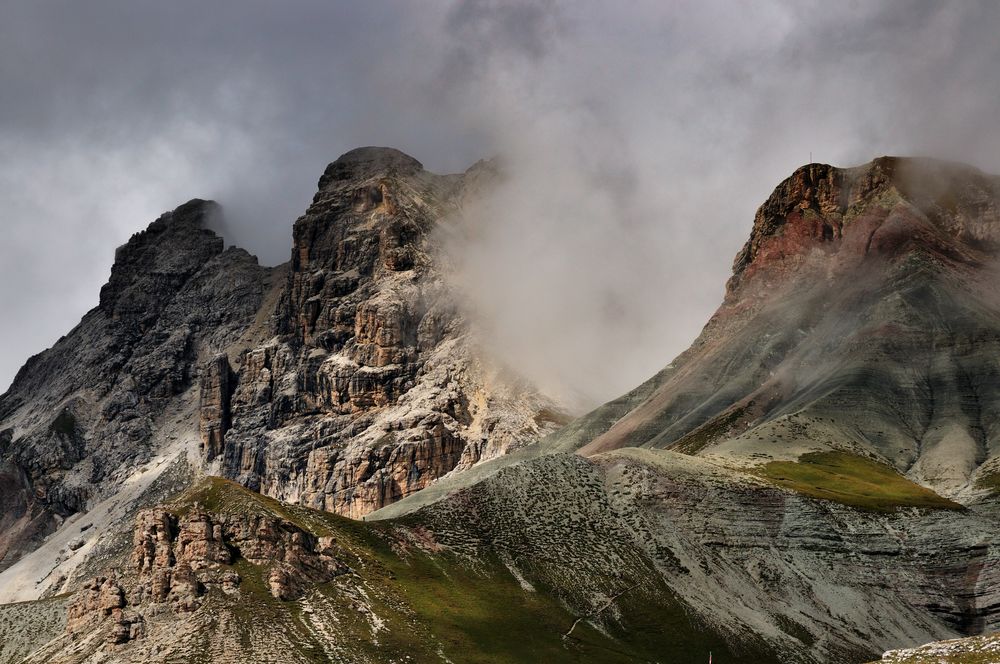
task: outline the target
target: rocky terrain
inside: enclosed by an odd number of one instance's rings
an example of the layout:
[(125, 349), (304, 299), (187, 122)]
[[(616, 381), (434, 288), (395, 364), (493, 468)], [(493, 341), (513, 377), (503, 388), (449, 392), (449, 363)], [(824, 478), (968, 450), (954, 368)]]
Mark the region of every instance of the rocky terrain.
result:
[[(758, 210), (750, 240), (736, 258), (724, 302), (693, 345), (628, 402), (627, 411), (595, 415), (596, 434), (565, 441), (586, 454), (629, 446), (655, 447), (734, 459), (795, 458), (804, 452), (835, 448), (874, 454), (921, 483), (952, 497), (975, 491), (977, 480), (990, 474), (1000, 445), (1000, 305), (996, 293), (1000, 180), (966, 167), (933, 160), (883, 158), (850, 170), (815, 164), (798, 169)], [(787, 419), (794, 414), (801, 426), (795, 428)]]
[[(438, 529), (445, 512), (392, 524), (361, 524), (334, 515), (280, 504), (218, 478), (201, 483), (175, 501), (150, 510), (139, 516), (132, 549), (121, 553), (116, 576), (94, 579), (74, 595), (62, 633), (37, 635), (24, 662), (173, 662), (177, 661), (366, 662), (441, 661), (567, 661), (620, 662), (700, 656), (707, 646), (743, 662), (773, 661), (767, 648), (751, 640), (736, 650), (663, 587), (649, 558), (630, 541), (608, 542), (592, 552), (586, 548), (601, 535), (620, 534), (601, 501), (591, 509), (586, 504), (599, 493), (584, 460), (542, 470), (557, 480), (556, 493), (582, 478), (588, 481), (560, 505), (586, 509), (596, 518), (594, 534), (570, 537), (551, 552), (574, 554), (587, 569), (605, 569), (605, 555), (623, 566), (613, 574), (567, 576), (565, 566), (560, 574), (543, 549), (529, 547), (566, 533), (538, 533), (523, 542), (489, 542), (462, 522)], [(0, 637), (31, 641), (24, 619), (10, 628), (0, 622)], [(497, 487), (467, 497), (489, 507)], [(490, 511), (483, 516), (491, 522), (502, 515)], [(34, 608), (30, 603), (19, 608), (25, 615)]]
[(517, 448), (566, 422), (559, 407), (477, 350), (433, 234), (436, 225), (458, 209), (466, 184), (488, 176), (488, 165), (479, 165), (464, 176), (437, 176), (424, 171), (417, 161), (401, 153), (383, 149), (360, 149), (343, 156), (326, 169), (312, 205), (294, 225), (292, 257), (285, 286), (274, 314), (276, 336), (244, 353), (236, 369), (226, 366), (224, 357), (203, 378), (203, 433), (208, 460), (218, 459), (218, 472), (273, 497), (358, 518), (421, 489), (439, 477)]
[[(643, 385), (565, 426), (555, 405), (485, 358), (448, 285), (447, 261), (435, 251), (434, 226), (451, 222), (471, 186), (493, 177), (485, 163), (460, 176), (435, 176), (396, 151), (361, 149), (330, 164), (309, 211), (294, 224), (292, 263), (269, 271), (203, 229), (212, 205), (195, 201), (161, 220), (122, 249), (100, 307), (54, 349), (31, 361), (0, 405), (4, 426), (6, 556), (16, 562), (0, 575), (1, 599), (34, 601), (0, 606), (0, 637), (12, 661), (90, 662), (687, 661), (816, 662), (923, 661), (920, 657), (990, 656), (990, 633), (1000, 630), (998, 403), (1000, 303), (995, 294), (1000, 180), (961, 165), (886, 157), (850, 170), (815, 164), (798, 169), (760, 208), (720, 308), (691, 348)], [(132, 271), (196, 297), (231, 309), (191, 317), (184, 343), (157, 329), (175, 324), (188, 296), (175, 295), (155, 321), (141, 316), (160, 300), (128, 306)], [(133, 351), (112, 376), (100, 351), (78, 367), (68, 359), (78, 344), (110, 331), (132, 340)], [(184, 220), (185, 260), (158, 254), (176, 219)], [(242, 289), (205, 271), (223, 259), (244, 265)], [(95, 432), (151, 430), (146, 446), (96, 439)], [(81, 479), (81, 466), (102, 479), (98, 486)]]
[[(511, 468), (401, 519), (363, 523), (275, 502), (223, 480), (204, 481), (174, 501), (138, 515), (131, 544), (119, 553), (115, 576), (93, 579), (71, 598), (64, 633), (40, 636), (25, 661), (79, 662), (262, 661), (289, 662), (336, 661), (471, 661), (700, 661), (710, 649), (717, 660), (736, 662), (864, 662), (901, 643), (920, 643), (998, 627), (997, 550), (989, 536), (996, 513), (984, 508), (965, 509), (944, 500), (917, 508), (907, 502), (922, 493), (916, 484), (899, 499), (880, 501), (878, 511), (810, 497), (763, 477), (671, 451), (629, 449), (586, 458), (571, 454), (547, 455)], [(281, 628), (264, 633), (256, 626), (262, 619)]]
[(566, 420), (558, 406), (481, 352), (449, 281), (447, 259), (435, 250), (434, 229), (455, 219), (467, 187), (493, 177), (490, 165), (480, 164), (465, 175), (439, 176), (424, 171), (418, 161), (391, 149), (363, 148), (344, 155), (326, 169), (311, 207), (294, 225), (292, 259), (288, 265), (264, 269), (245, 251), (229, 247), (210, 228), (220, 209), (212, 202), (194, 200), (163, 216), (120, 248), (98, 306), (51, 349), (28, 361), (0, 403), (0, 572), (29, 552), (40, 552), (0, 578), (0, 601), (32, 598), (39, 592), (56, 592), (81, 581), (73, 572), (108, 531), (129, 523), (136, 510), (162, 497), (160, 474), (179, 465), (231, 478), (270, 496), (357, 517), (421, 489), (437, 478), (524, 445)]
[(1000, 660), (1000, 637), (995, 634), (985, 636), (971, 637), (927, 644), (917, 648), (893, 650), (885, 653), (880, 661), (896, 664), (989, 664)]

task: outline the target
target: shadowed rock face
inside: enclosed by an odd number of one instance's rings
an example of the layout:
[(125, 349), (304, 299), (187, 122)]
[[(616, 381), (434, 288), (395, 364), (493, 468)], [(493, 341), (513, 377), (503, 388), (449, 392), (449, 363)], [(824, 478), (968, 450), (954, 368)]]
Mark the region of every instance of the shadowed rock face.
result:
[(238, 341), (261, 305), (267, 270), (258, 266), (255, 258), (240, 249), (224, 250), (223, 240), (205, 226), (217, 210), (216, 204), (195, 199), (158, 219), (118, 250), (110, 279), (101, 292), (100, 304), (52, 348), (29, 360), (0, 402), (0, 513), (6, 527), (0, 530), (0, 570), (34, 545), (66, 517), (86, 509), (87, 505), (114, 493), (124, 480), (169, 444), (169, 437), (183, 430), (164, 421), (186, 409), (187, 395), (202, 361)]
[[(747, 459), (756, 454), (793, 459), (804, 451), (837, 447), (875, 453), (919, 481), (953, 496), (970, 489), (978, 471), (1000, 451), (1000, 303), (995, 290), (1000, 229), (1000, 181), (973, 169), (943, 162), (884, 157), (862, 167), (842, 169), (816, 164), (797, 169), (758, 210), (750, 239), (736, 258), (724, 302), (690, 349), (636, 392), (583, 419), (576, 432), (562, 432), (552, 444), (587, 454), (630, 446), (659, 447), (700, 454), (718, 454)], [(786, 417), (794, 414), (808, 422), (801, 431), (790, 432)]]

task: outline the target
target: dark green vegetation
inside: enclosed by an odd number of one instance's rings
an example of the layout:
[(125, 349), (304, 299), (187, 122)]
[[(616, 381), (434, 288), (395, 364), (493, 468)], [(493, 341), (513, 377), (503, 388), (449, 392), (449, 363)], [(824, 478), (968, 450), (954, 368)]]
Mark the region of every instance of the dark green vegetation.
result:
[[(670, 446), (671, 450), (688, 454), (696, 454), (713, 442), (725, 436), (742, 418), (746, 409), (741, 407), (736, 407), (731, 410), (708, 422), (686, 435)], [(753, 406), (753, 400), (749, 405)]]
[[(442, 655), (454, 662), (581, 662), (702, 661), (711, 649), (718, 662), (763, 662), (778, 661), (762, 645), (736, 653), (716, 632), (699, 622), (658, 576), (623, 586), (618, 596), (601, 601), (589, 616), (574, 614), (570, 594), (593, 585), (594, 579), (579, 577), (577, 589), (555, 588), (525, 573), (520, 581), (504, 562), (504, 552), (485, 548), (477, 555), (464, 554), (438, 541), (421, 526), (419, 513), (397, 521), (366, 523), (281, 503), (248, 491), (228, 481), (212, 477), (175, 500), (175, 513), (186, 513), (194, 504), (221, 515), (271, 514), (287, 520), (317, 536), (334, 536), (353, 571), (308, 593), (301, 601), (283, 602), (272, 597), (267, 588), (267, 571), (238, 558), (233, 566), (242, 578), (238, 599), (214, 593), (202, 610), (222, 616), (215, 621), (238, 631), (240, 641), (252, 651), (254, 625), (280, 625), (299, 656), (307, 661), (366, 658), (376, 661), (442, 661)], [(320, 638), (317, 626), (332, 620), (340, 637), (334, 646)], [(530, 569), (530, 562), (524, 561), (521, 569)]]
[(962, 506), (945, 498), (907, 479), (890, 466), (861, 456), (843, 452), (832, 451), (809, 453), (801, 456), (797, 462), (773, 461), (764, 465), (759, 474), (780, 486), (791, 489), (809, 497), (832, 501), (868, 511), (891, 512), (904, 507), (961, 510)]

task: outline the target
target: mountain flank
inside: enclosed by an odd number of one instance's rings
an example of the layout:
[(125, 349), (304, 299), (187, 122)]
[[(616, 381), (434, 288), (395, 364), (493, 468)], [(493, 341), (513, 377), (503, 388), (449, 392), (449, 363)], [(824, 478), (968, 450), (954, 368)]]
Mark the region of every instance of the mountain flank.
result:
[[(497, 176), (485, 161), (463, 175), (438, 176), (425, 171), (417, 160), (389, 148), (361, 148), (345, 154), (325, 170), (311, 206), (293, 225), (290, 263), (266, 269), (242, 249), (230, 248), (209, 228), (220, 211), (215, 203), (195, 199), (158, 219), (120, 248), (98, 306), (52, 348), (27, 362), (0, 404), (0, 571), (48, 541), (40, 559), (60, 558), (60, 570), (49, 575), (43, 563), (26, 562), (14, 575), (54, 590), (73, 582), (72, 570), (113, 522), (130, 522), (137, 505), (163, 498), (156, 482), (166, 469), (186, 467), (191, 475), (210, 474), (231, 478), (252, 489), (280, 499), (357, 518), (423, 488), (438, 478), (531, 442), (568, 420), (563, 408), (484, 353), (459, 306), (447, 259), (435, 244), (439, 224), (458, 224), (465, 188)], [(0, 594), (7, 599), (24, 598), (21, 580)], [(79, 538), (84, 545), (58, 553)]]

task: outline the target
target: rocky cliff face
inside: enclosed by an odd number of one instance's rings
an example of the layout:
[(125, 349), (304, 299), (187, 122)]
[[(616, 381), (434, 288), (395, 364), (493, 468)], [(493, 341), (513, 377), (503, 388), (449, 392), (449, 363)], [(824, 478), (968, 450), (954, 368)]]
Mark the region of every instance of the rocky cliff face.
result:
[[(728, 457), (735, 463), (759, 463), (772, 458), (794, 459), (806, 452), (833, 448), (877, 455), (916, 480), (954, 497), (974, 492), (979, 477), (989, 473), (1000, 446), (1000, 361), (1000, 303), (994, 291), (1000, 235), (1000, 180), (963, 166), (927, 160), (884, 158), (847, 170), (813, 163), (794, 172), (758, 210), (750, 239), (736, 258), (724, 302), (692, 346), (642, 388), (591, 414), (550, 442), (558, 449), (582, 449), (584, 455), (633, 445)], [(796, 431), (788, 418), (794, 415), (810, 422)]]
[(301, 598), (305, 585), (327, 582), (349, 570), (339, 559), (345, 556), (330, 537), (316, 537), (290, 522), (272, 515), (247, 515), (220, 517), (196, 507), (180, 516), (162, 507), (141, 512), (137, 518), (131, 560), (139, 582), (133, 590), (132, 604), (171, 602), (179, 611), (193, 611), (199, 606), (199, 600), (214, 586), (228, 593), (239, 591), (240, 576), (228, 568), (238, 559), (268, 570), (268, 590), (276, 599), (287, 600)]
[(212, 202), (194, 200), (164, 215), (118, 250), (111, 277), (101, 292), (100, 305), (86, 315), (79, 325), (49, 350), (29, 360), (0, 401), (0, 515), (0, 570), (34, 546), (64, 520), (117, 491), (122, 483), (165, 449), (177, 450), (178, 440), (189, 428), (184, 411), (190, 411), (190, 387), (207, 358), (238, 343), (262, 304), (268, 272), (243, 250), (224, 248), (222, 239), (205, 226), (218, 209)]
[(465, 175), (440, 176), (425, 172), (419, 162), (393, 149), (364, 148), (348, 153), (326, 168), (311, 206), (292, 228), (292, 261), (270, 270), (241, 249), (225, 249), (223, 239), (208, 228), (219, 207), (196, 199), (163, 216), (120, 248), (98, 304), (69, 335), (25, 365), (0, 404), (0, 572), (68, 520), (76, 520), (107, 498), (118, 497), (94, 522), (81, 555), (52, 546), (59, 559), (83, 558), (112, 519), (129, 519), (161, 472), (177, 462), (231, 478), (270, 496), (357, 517), (419, 490), (444, 475), (510, 451), (554, 429), (564, 419), (557, 405), (483, 355), (458, 304), (447, 261), (436, 248), (438, 227), (453, 222), (468, 183), (489, 181), (491, 169), (482, 163)]
[(558, 408), (525, 384), (491, 366), (476, 347), (435, 242), (437, 224), (456, 212), (466, 178), (430, 174), (415, 160), (397, 151), (365, 148), (345, 154), (325, 171), (312, 205), (294, 225), (292, 260), (274, 319), (274, 338), (241, 354), (231, 383), (222, 384), (228, 368), (220, 365), (205, 375), (202, 413), (208, 458), (220, 457), (219, 472), (269, 496), (357, 517), (422, 489), (441, 476), (514, 449), (553, 429), (559, 421)]

